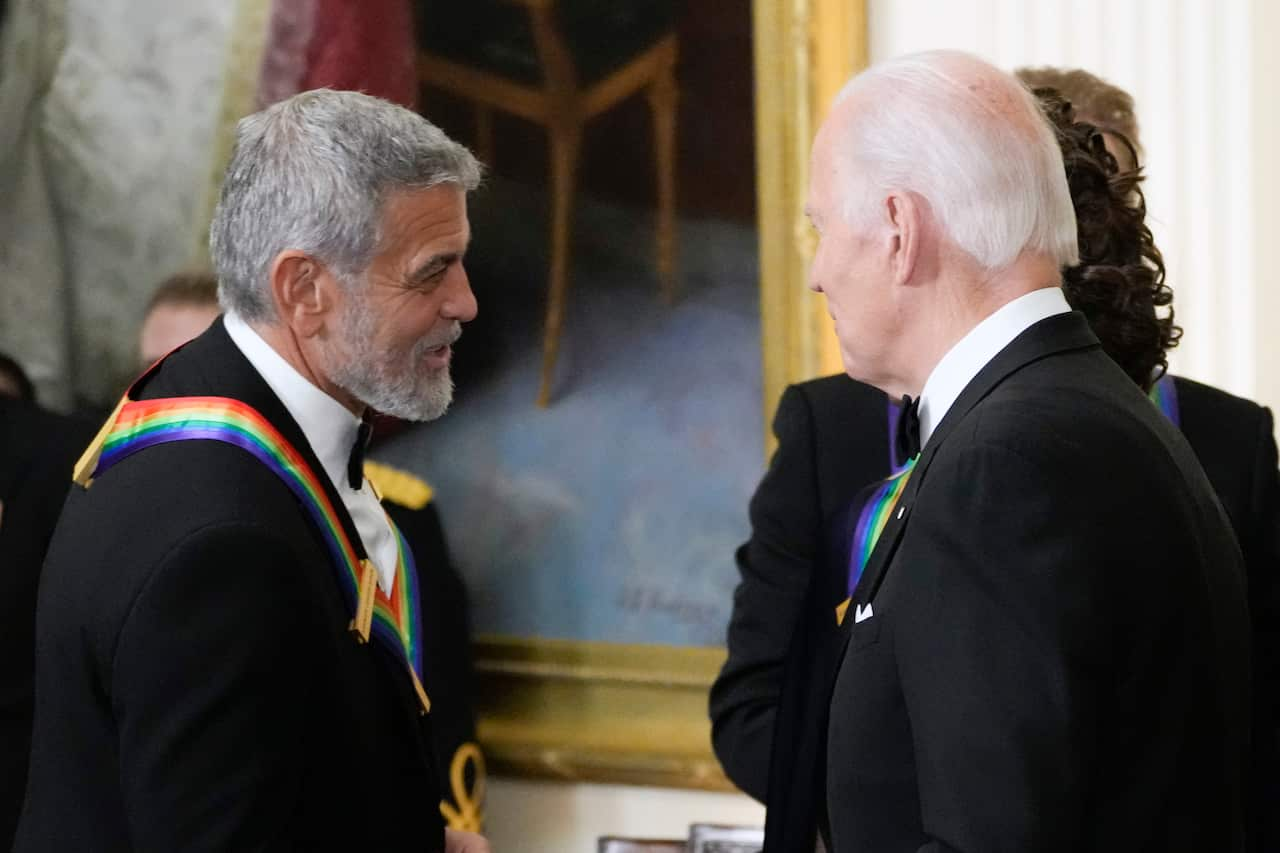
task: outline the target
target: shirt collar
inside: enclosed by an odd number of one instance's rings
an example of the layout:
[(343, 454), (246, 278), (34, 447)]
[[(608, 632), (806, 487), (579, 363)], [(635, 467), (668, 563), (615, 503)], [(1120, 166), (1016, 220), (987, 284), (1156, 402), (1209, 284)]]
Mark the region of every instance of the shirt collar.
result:
[(224, 318), (225, 329), (233, 342), (280, 400), (297, 423), (332, 483), (340, 490), (347, 481), (347, 467), (361, 421), (343, 405), (305, 378), (236, 313), (227, 312)]
[(975, 326), (942, 357), (929, 376), (920, 395), (919, 411), (921, 448), (925, 445), (938, 425), (964, 389), (989, 361), (1028, 328), (1044, 318), (1072, 311), (1059, 287), (1053, 286), (1032, 291), (1004, 305)]

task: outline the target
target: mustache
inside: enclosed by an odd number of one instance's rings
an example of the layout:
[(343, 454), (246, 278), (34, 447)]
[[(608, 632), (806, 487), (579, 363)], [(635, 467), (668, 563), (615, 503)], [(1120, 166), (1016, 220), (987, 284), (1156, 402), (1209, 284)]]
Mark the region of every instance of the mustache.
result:
[(460, 322), (454, 321), (450, 328), (438, 335), (421, 339), (415, 347), (419, 352), (423, 352), (447, 346), (452, 346), (462, 336), (462, 326)]

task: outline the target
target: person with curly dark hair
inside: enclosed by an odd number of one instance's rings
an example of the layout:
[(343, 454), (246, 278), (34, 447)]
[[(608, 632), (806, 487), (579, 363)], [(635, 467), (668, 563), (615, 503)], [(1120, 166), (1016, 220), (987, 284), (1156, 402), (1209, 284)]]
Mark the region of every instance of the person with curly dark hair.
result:
[(1022, 83), (1033, 90), (1043, 88), (1054, 89), (1073, 106), (1080, 121), (1094, 126), (1101, 132), (1108, 149), (1117, 160), (1120, 171), (1134, 170), (1143, 154), (1134, 99), (1129, 93), (1097, 75), (1082, 69), (1069, 69), (1044, 66), (1019, 68), (1015, 73)]
[[(1139, 143), (1126, 134), (1136, 131), (1132, 100), (1126, 93), (1084, 71), (1043, 68), (1018, 72), (1025, 84), (1043, 81), (1046, 87), (1034, 89), (1061, 139), (1068, 179), (1077, 213), (1080, 265), (1064, 271), (1063, 287), (1069, 302), (1086, 316), (1107, 352), (1140, 385), (1147, 388), (1182, 429), (1230, 516), (1245, 557), (1252, 625), (1254, 688), (1253, 849), (1262, 853), (1280, 853), (1280, 817), (1273, 805), (1280, 801), (1280, 486), (1271, 412), (1260, 405), (1192, 380), (1167, 375), (1167, 351), (1177, 345), (1183, 330), (1173, 322), (1172, 291), (1164, 282), (1164, 262), (1145, 222), (1145, 202), (1140, 188)], [(1068, 98), (1081, 97), (1078, 108)], [(1093, 164), (1106, 164), (1105, 174)], [(1070, 89), (1053, 89), (1058, 82)]]
[[(901, 412), (883, 392), (841, 374), (794, 385), (785, 390), (773, 421), (779, 447), (751, 502), (752, 536), (736, 553), (741, 576), (728, 629), (729, 657), (710, 694), (714, 748), (728, 777), (747, 793), (767, 805), (766, 853), (811, 853), (825, 820), (823, 791), (828, 704), (841, 645), (832, 610), (847, 595), (848, 565), (839, 558), (852, 501), (869, 485), (901, 469), (907, 460), (895, 444)], [(1196, 453), (1231, 520), (1247, 559), (1255, 645), (1268, 651), (1255, 656), (1256, 678), (1275, 680), (1276, 580), (1280, 573), (1280, 480), (1270, 411), (1212, 388), (1167, 374), (1167, 351), (1179, 341), (1161, 255), (1146, 224), (1137, 145), (1115, 126), (1104, 129), (1086, 119), (1058, 92), (1040, 87), (1036, 92), (1061, 146), (1077, 222), (1080, 263), (1063, 271), (1063, 290), (1072, 306), (1086, 316), (1106, 351), (1180, 428)], [(1266, 776), (1275, 772), (1266, 744), (1276, 736), (1274, 697), (1262, 695), (1254, 711), (1260, 736), (1258, 802)], [(1070, 77), (1079, 85), (1086, 71)]]
[[(1166, 284), (1163, 258), (1146, 223), (1146, 202), (1140, 186), (1143, 176), (1140, 168), (1121, 170), (1103, 131), (1087, 121), (1077, 121), (1075, 108), (1056, 89), (1044, 87), (1033, 89), (1058, 136), (1077, 220), (1080, 263), (1063, 270), (1063, 290), (1072, 307), (1084, 314), (1108, 353), (1139, 386), (1147, 390), (1168, 371), (1167, 351), (1177, 345), (1183, 330), (1174, 323), (1173, 292)], [(1113, 145), (1121, 150), (1136, 150), (1127, 138), (1112, 130)]]

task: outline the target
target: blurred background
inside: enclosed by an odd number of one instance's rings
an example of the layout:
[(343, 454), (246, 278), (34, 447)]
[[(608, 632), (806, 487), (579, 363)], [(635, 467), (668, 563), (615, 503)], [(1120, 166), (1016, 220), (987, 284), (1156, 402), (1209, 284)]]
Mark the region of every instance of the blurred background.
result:
[[(808, 139), (825, 106), (824, 69), (842, 80), (860, 62), (938, 46), (975, 51), (1002, 66), (1051, 65), (1085, 68), (1134, 94), (1145, 155), (1147, 202), (1186, 338), (1171, 357), (1173, 371), (1276, 407), (1280, 402), (1279, 290), (1268, 249), (1280, 228), (1280, 103), (1275, 96), (1280, 6), (1265, 0), (499, 0), (487, 2), (308, 0), (6, 0), (0, 6), (0, 349), (23, 365), (48, 408), (93, 414), (107, 409), (139, 367), (136, 340), (143, 311), (158, 281), (206, 263), (206, 230), (237, 119), (267, 103), (321, 85), (363, 89), (418, 109), (489, 163), (487, 183), (470, 199), (474, 241), (467, 265), (481, 309), (457, 348), (455, 409), (438, 423), (390, 430), (375, 454), (432, 484), (481, 637), (711, 650), (721, 646), (734, 582), (733, 548), (747, 536), (746, 502), (765, 464), (765, 423), (781, 385), (767, 370), (772, 351), (822, 347), (805, 336), (778, 336), (769, 291), (783, 286), (797, 304), (809, 299), (801, 281), (762, 261), (762, 239), (782, 240), (793, 272), (802, 266), (806, 236), (794, 210)], [(679, 835), (694, 820), (759, 825), (763, 810), (739, 794), (600, 781), (549, 781), (501, 774), (490, 781), (486, 818), (497, 850), (585, 850), (606, 834)], [(777, 375), (794, 382), (831, 364), (811, 357)], [(785, 141), (787, 165), (780, 178), (767, 155)]]

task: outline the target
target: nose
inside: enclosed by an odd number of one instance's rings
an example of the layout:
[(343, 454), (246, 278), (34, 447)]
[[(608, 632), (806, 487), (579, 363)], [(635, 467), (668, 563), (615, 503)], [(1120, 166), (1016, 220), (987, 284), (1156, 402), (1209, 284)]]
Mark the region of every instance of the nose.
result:
[(443, 306), (441, 313), (449, 318), (465, 323), (476, 318), (478, 311), (478, 304), (469, 282), (469, 278), (464, 268), (459, 264), (453, 292)]

